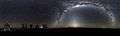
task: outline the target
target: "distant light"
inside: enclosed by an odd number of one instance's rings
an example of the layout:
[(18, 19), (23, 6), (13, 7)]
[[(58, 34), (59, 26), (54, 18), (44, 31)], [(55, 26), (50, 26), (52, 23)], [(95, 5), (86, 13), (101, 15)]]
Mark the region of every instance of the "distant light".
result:
[(42, 26), (40, 26), (40, 28), (45, 28)]
[(73, 22), (72, 27), (79, 27), (79, 24), (78, 23), (74, 23)]
[(73, 19), (71, 23), (70, 21), (70, 27), (80, 27), (80, 23), (77, 22), (79, 21), (74, 20)]

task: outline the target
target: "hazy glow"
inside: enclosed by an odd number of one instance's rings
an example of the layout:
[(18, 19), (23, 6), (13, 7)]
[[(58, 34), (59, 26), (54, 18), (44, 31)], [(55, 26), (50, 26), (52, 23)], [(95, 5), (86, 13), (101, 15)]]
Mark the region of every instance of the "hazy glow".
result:
[(40, 26), (40, 28), (45, 28), (42, 26)]
[(74, 19), (74, 20), (71, 21), (69, 25), (71, 26), (69, 27), (80, 27), (80, 23), (78, 23), (78, 21)]

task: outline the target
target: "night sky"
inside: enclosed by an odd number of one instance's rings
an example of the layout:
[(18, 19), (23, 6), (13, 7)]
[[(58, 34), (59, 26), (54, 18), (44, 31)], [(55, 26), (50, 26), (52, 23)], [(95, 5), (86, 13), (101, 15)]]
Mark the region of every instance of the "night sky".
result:
[[(50, 24), (54, 23), (57, 19), (55, 18), (59, 17), (55, 14), (59, 13), (63, 13), (63, 10), (67, 7), (63, 7), (65, 6), (61, 4), (64, 4), (61, 2), (66, 1), (64, 0), (0, 0), (0, 23), (3, 24), (9, 22), (7, 23), (16, 24), (27, 24), (31, 23), (36, 24)], [(80, 15), (85, 14), (82, 16), (85, 16), (83, 22), (86, 23), (90, 22), (90, 20), (96, 20), (91, 23), (98, 23), (100, 22), (101, 23), (103, 21), (104, 24), (104, 20), (107, 21), (106, 19), (109, 18), (102, 15), (104, 14), (98, 14), (94, 12), (100, 12), (98, 11), (100, 10), (95, 10), (95, 8), (88, 8), (84, 7), (86, 8), (79, 8), (81, 9), (77, 8), (76, 9), (69, 11), (74, 15), (73, 11), (74, 12), (76, 12), (75, 15), (78, 14), (76, 15)], [(119, 7), (120, 9), (120, 1), (118, 0), (101, 0), (99, 1), (103, 3), (100, 4), (103, 4), (105, 6), (109, 5), (110, 6), (109, 8), (113, 7), (112, 8), (112, 13), (114, 13), (117, 20), (116, 21), (116, 22), (118, 26), (120, 21), (119, 17), (120, 19), (120, 14), (119, 9), (120, 11)], [(71, 21), (71, 17), (68, 17), (72, 14), (68, 15), (70, 14), (66, 15), (66, 17), (64, 17), (65, 25), (67, 21), (68, 23), (70, 19)], [(80, 16), (79, 19), (75, 18), (78, 20), (80, 20), (80, 18), (84, 18)], [(71, 1), (71, 0), (65, 0), (67, 1)], [(94, 14), (95, 15), (90, 15), (90, 14)], [(77, 0), (73, 0), (72, 1), (76, 1)], [(94, 13), (91, 13), (89, 12), (93, 12)], [(95, 0), (93, 1), (98, 1), (96, 0)], [(101, 19), (102, 21), (100, 21)], [(90, 9), (92, 10), (89, 10)], [(103, 17), (105, 18), (102, 18)], [(84, 22), (85, 21), (87, 22)]]
[[(49, 20), (49, 15), (50, 15), (48, 11), (46, 3), (45, 5), (43, 0), (43, 2), (41, 1), (40, 1), (36, 3), (35, 0), (34, 1), (32, 0), (0, 0), (0, 20), (1, 22), (5, 22), (8, 21), (10, 23), (17, 23), (15, 22), (22, 23), (40, 23), (45, 21), (46, 23), (46, 20)], [(41, 4), (39, 4), (40, 2)], [(43, 3), (44, 4), (42, 4), (42, 3)]]

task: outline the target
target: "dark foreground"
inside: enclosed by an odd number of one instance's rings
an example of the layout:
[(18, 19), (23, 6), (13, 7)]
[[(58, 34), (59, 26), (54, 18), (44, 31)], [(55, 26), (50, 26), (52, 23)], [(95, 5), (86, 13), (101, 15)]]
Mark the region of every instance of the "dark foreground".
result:
[(0, 32), (119, 32), (120, 29), (116, 29), (104, 28), (105, 29), (101, 28), (48, 28), (50, 29), (46, 28), (41, 28), (43, 29), (39, 28), (26, 28), (28, 29), (23, 28), (19, 29), (12, 28), (10, 29), (5, 29), (7, 30), (3, 29), (0, 29)]

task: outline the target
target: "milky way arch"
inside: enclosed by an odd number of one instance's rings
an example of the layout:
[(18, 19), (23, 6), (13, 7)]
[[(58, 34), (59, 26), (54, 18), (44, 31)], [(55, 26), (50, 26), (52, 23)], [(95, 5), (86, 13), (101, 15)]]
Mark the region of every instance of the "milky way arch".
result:
[(108, 18), (109, 16), (109, 21), (112, 26), (115, 26), (116, 24), (116, 19), (114, 15), (114, 13), (112, 13), (110, 6), (106, 5), (102, 6), (104, 5), (99, 3), (101, 2), (86, 1), (65, 1), (67, 2), (62, 2), (62, 4), (65, 8), (62, 13), (58, 12), (59, 14), (55, 17), (58, 19), (54, 22), (53, 26), (58, 27), (66, 27), (64, 26), (60, 26), (63, 25), (64, 20), (63, 22), (63, 20), (65, 16), (68, 12), (70, 9), (80, 7), (81, 6), (92, 5), (104, 10), (104, 11), (106, 11), (101, 13), (107, 14)]

